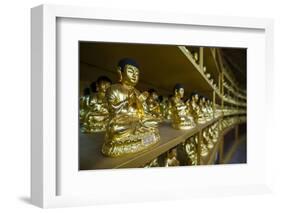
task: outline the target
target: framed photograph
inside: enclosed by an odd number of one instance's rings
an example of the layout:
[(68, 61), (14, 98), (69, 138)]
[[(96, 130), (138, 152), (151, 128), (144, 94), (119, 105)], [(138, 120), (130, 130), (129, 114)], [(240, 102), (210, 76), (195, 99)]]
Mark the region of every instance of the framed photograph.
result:
[(133, 11), (119, 11), (107, 9), (64, 6), (43, 5), (31, 9), (32, 95), (32, 126), (31, 199), (33, 204), (42, 207), (49, 207), (87, 205), (103, 203), (136, 202), (151, 200), (179, 199), (202, 196), (220, 196), (271, 192), (270, 147), (270, 128), (266, 124), (271, 122), (272, 97), (270, 93), (273, 65), (272, 59), (273, 55), (273, 22), (269, 19), (226, 17), (180, 14), (167, 14)]

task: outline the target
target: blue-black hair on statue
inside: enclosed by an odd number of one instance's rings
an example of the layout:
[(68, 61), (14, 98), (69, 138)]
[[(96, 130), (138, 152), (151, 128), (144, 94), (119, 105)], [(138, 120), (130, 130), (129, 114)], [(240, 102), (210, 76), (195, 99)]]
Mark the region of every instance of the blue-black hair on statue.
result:
[(155, 92), (156, 93), (157, 93), (155, 89), (152, 88), (147, 91), (151, 94)]
[(179, 90), (180, 88), (184, 88), (182, 84), (178, 83), (174, 86), (174, 90), (172, 91)]
[(99, 76), (97, 80), (98, 85), (100, 82), (109, 82), (111, 85), (112, 81), (106, 76)]
[(125, 65), (131, 65), (136, 67), (139, 68), (139, 65), (138, 64), (134, 59), (130, 58), (125, 58), (121, 59), (118, 63), (119, 68), (120, 66), (122, 73), (124, 70)]
[(196, 95), (196, 93), (199, 97), (199, 93), (197, 91), (193, 91), (190, 95), (190, 97), (192, 97)]

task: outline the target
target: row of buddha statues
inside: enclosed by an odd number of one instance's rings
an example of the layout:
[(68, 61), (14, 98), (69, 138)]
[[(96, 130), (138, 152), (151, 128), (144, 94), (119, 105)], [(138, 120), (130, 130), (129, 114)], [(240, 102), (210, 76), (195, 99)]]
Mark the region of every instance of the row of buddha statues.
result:
[(245, 108), (246, 104), (246, 100), (245, 99), (241, 100), (240, 100), (236, 98), (236, 99), (229, 94), (225, 94), (222, 96), (225, 102), (231, 103), (235, 105), (244, 106)]
[(246, 99), (246, 95), (244, 95), (238, 91), (234, 89), (235, 88), (230, 85), (229, 84), (227, 81), (224, 81), (223, 84), (223, 86), (233, 93), (234, 93), (239, 97), (245, 100)]
[(225, 130), (227, 128), (233, 125), (245, 122), (247, 116), (230, 116), (220, 120), (207, 127), (202, 130), (202, 135), (201, 140), (199, 146), (199, 133), (192, 136), (183, 142), (179, 144), (163, 154), (159, 156), (143, 166), (144, 168), (157, 167), (165, 167), (180, 166), (197, 165), (203, 163), (198, 160), (203, 159), (208, 156), (214, 147), (218, 142), (221, 135)]
[[(223, 96), (224, 100), (230, 103), (237, 104), (245, 107), (246, 105), (246, 97), (247, 96), (243, 95), (237, 91), (235, 92), (234, 88), (229, 85), (225, 80), (222, 84), (226, 88), (237, 96), (237, 98), (232, 97), (231, 95), (225, 94)], [(212, 77), (210, 73), (207, 72), (207, 67), (205, 66), (204, 65), (202, 71), (201, 69), (202, 74), (206, 77), (207, 81), (211, 84), (214, 89), (218, 91), (219, 89), (219, 88)], [(188, 46), (187, 45), (186, 49), (188, 53), (195, 62), (195, 63), (199, 64), (199, 55), (198, 51), (194, 50), (192, 50), (190, 51)], [(240, 99), (237, 99), (238, 98)]]
[[(210, 73), (207, 72), (207, 67), (205, 66), (203, 66), (203, 69), (201, 71), (204, 76), (205, 76), (208, 81), (212, 86), (215, 90), (218, 90), (219, 89), (217, 85), (212, 77)], [(188, 53), (194, 61), (195, 63), (199, 65), (199, 55), (198, 51), (194, 50), (192, 50), (190, 51), (188, 46), (187, 45), (186, 49)]]
[(246, 109), (242, 108), (237, 108), (229, 107), (225, 106), (221, 111), (222, 111), (224, 116), (234, 115), (237, 114), (235, 115), (240, 114), (246, 114)]
[(100, 76), (95, 83), (90, 84), (91, 89), (85, 89), (83, 94), (80, 98), (80, 110), (79, 115), (81, 132), (86, 133), (105, 132), (105, 139), (102, 148), (102, 153), (107, 156), (116, 157), (134, 153), (141, 151), (155, 145), (160, 142), (159, 126), (162, 122), (167, 120), (171, 122), (171, 127), (178, 130), (184, 130), (194, 128), (196, 125), (204, 123), (220, 115), (214, 109), (213, 103), (209, 99), (194, 92), (189, 99), (183, 101), (184, 93), (184, 87), (180, 83), (176, 84), (170, 97), (163, 97), (159, 98), (157, 92), (152, 89), (148, 91), (141, 92), (135, 88), (140, 78), (140, 68), (136, 61), (130, 58), (125, 58), (120, 60), (117, 66), (117, 72), (119, 76), (119, 81), (113, 85), (109, 78), (105, 76)]

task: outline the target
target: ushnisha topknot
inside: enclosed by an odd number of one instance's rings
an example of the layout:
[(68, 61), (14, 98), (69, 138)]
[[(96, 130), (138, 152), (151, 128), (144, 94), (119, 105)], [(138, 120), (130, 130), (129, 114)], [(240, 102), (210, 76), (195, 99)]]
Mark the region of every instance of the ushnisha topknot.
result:
[(139, 66), (138, 64), (134, 59), (130, 58), (125, 58), (121, 59), (118, 63), (118, 67), (120, 67), (122, 73), (124, 70), (125, 65), (131, 65), (137, 67), (139, 70)]

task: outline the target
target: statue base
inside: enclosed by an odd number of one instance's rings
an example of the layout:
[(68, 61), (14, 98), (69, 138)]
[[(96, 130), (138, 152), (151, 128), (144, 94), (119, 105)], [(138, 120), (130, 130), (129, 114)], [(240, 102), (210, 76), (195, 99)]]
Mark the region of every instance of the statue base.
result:
[(104, 124), (100, 124), (102, 125), (92, 125), (94, 126), (84, 125), (82, 126), (81, 131), (83, 133), (91, 133), (104, 132), (106, 129), (106, 125)]
[(195, 127), (195, 125), (189, 124), (174, 124), (173, 122), (172, 126), (174, 129), (181, 130), (186, 130), (191, 129)]
[(206, 123), (206, 119), (204, 118), (198, 118), (197, 122), (198, 124), (202, 124)]
[(106, 138), (102, 148), (102, 153), (107, 156), (112, 157), (119, 157), (139, 152), (145, 150), (150, 147), (156, 144), (160, 141), (160, 136), (158, 130), (157, 131), (151, 132), (139, 133), (136, 135), (129, 135), (128, 137), (124, 137), (118, 140), (113, 141), (108, 138)]

